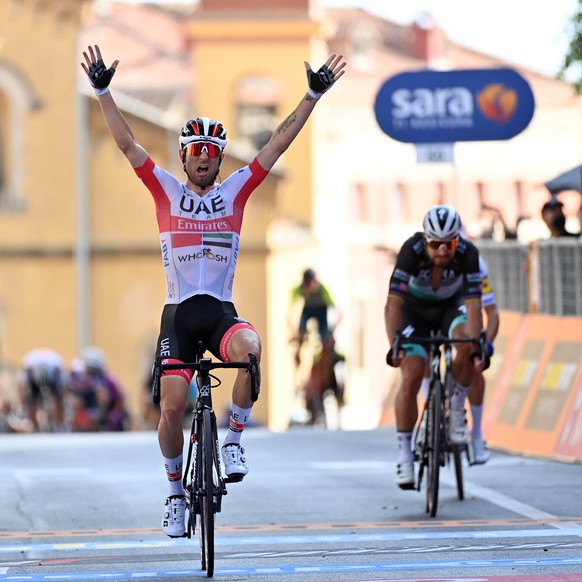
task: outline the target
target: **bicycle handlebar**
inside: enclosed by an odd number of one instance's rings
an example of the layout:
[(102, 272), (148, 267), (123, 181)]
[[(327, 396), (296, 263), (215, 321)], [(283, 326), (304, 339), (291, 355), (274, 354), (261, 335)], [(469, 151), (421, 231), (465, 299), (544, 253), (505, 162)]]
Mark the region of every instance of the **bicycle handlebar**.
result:
[(161, 376), (168, 370), (183, 370), (188, 369), (194, 372), (198, 372), (202, 371), (207, 373), (215, 369), (245, 369), (251, 374), (251, 399), (254, 403), (258, 398), (260, 391), (260, 385), (258, 379), (258, 364), (256, 356), (249, 352), (249, 362), (223, 362), (213, 361), (208, 358), (203, 358), (197, 362), (190, 362), (167, 364), (162, 364), (159, 355), (156, 359), (152, 376), (152, 395), (153, 403), (157, 405), (160, 401)]
[(420, 336), (410, 336), (406, 337), (402, 335), (402, 331), (399, 330), (396, 334), (393, 344), (393, 353), (397, 356), (400, 351), (402, 341), (409, 342), (420, 342), (438, 346), (443, 345), (451, 345), (457, 343), (470, 343), (477, 344), (481, 350), (480, 359), (485, 363), (487, 356), (486, 348), (487, 346), (486, 331), (482, 329), (478, 338), (451, 338), (444, 336), (430, 336), (426, 337)]
[(229, 368), (250, 369), (252, 365), (250, 362), (204, 362), (169, 364), (160, 364), (162, 370), (189, 369), (193, 371), (200, 371), (201, 369), (208, 370), (212, 370), (218, 368)]

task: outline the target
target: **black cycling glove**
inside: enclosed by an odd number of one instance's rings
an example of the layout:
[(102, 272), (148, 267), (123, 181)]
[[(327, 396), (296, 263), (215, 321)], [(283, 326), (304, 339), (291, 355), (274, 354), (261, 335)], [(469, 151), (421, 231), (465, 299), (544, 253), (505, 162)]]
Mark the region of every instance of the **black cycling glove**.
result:
[[(484, 368), (482, 369), (486, 370), (490, 367), (491, 359), (491, 358), (488, 352), (486, 351), (484, 355), (484, 360), (482, 360), (484, 364)], [(470, 357), (473, 362), (476, 358), (481, 358), (481, 353), (477, 352), (473, 352)]]
[(307, 70), (307, 75), (310, 92), (317, 99), (333, 85), (335, 81), (335, 75), (331, 69), (325, 64), (320, 67), (320, 69), (316, 72), (310, 69)]
[(115, 68), (111, 67), (108, 69), (101, 58), (89, 66), (89, 78), (92, 85), (95, 89), (101, 90), (108, 87), (115, 72)]
[(386, 356), (386, 362), (389, 366), (393, 367), (394, 366), (393, 359), (394, 355), (393, 350), (394, 349), (390, 348)]

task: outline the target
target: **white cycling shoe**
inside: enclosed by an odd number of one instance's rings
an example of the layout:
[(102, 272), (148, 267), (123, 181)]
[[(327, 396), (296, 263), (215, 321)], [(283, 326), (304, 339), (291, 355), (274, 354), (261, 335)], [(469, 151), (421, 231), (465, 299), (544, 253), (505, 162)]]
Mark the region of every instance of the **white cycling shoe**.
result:
[(246, 463), (245, 452), (243, 448), (238, 443), (230, 443), (222, 446), (221, 450), (224, 467), (224, 471), (226, 476), (234, 480), (241, 480), (244, 476), (248, 474), (249, 469)]
[(415, 485), (414, 463), (411, 459), (410, 461), (403, 461), (397, 464), (396, 477), (396, 484), (402, 489), (407, 490), (414, 489)]
[(173, 538), (185, 536), (185, 513), (187, 506), (187, 502), (185, 496), (181, 495), (173, 495), (166, 498), (162, 522), (162, 527), (165, 534)]
[(485, 464), (490, 458), (490, 452), (488, 448), (485, 440), (481, 438), (472, 439), (472, 440), (469, 444), (469, 450), (470, 460), (472, 464)]

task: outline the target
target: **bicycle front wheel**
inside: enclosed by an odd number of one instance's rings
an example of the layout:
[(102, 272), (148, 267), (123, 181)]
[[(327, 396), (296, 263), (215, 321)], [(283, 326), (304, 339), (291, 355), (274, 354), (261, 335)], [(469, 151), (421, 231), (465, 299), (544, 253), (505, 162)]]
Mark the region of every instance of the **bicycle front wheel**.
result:
[(462, 455), (463, 445), (457, 445), (453, 444), (452, 447), (455, 471), (457, 486), (458, 499), (463, 501), (464, 497), (464, 487), (463, 478), (462, 459)]
[(426, 503), (426, 510), (432, 518), (436, 516), (438, 503), (440, 470), (443, 444), (442, 439), (444, 427), (444, 420), (442, 396), (442, 383), (436, 380), (429, 395), (427, 423), (428, 439), (429, 448), (428, 453)]
[[(462, 466), (462, 452), (464, 449), (464, 445), (451, 444), (449, 445), (453, 455), (454, 466), (457, 488), (458, 499), (463, 501), (464, 497), (463, 469)], [(450, 401), (454, 388), (454, 381), (451, 370), (449, 370), (446, 375), (446, 383), (447, 401), (449, 404), (449, 412), (450, 410)], [(446, 428), (447, 437), (448, 439), (448, 425)], [(450, 415), (449, 418), (448, 416), (450, 423)]]
[(201, 563), (202, 569), (207, 571), (207, 577), (212, 577), (214, 573), (214, 479), (214, 447), (212, 425), (212, 416), (210, 410), (206, 409), (202, 411), (202, 424), (200, 432), (201, 440), (198, 451), (202, 456), (200, 465), (201, 471), (201, 477), (199, 484), (200, 514), (201, 512), (200, 527)]

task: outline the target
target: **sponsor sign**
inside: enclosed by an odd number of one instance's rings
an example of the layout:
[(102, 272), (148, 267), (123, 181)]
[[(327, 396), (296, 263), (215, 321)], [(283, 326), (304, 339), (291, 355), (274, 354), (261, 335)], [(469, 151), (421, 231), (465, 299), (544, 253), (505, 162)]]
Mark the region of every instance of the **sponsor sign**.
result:
[(527, 127), (533, 116), (535, 105), (533, 93), (527, 81), (514, 70), (506, 68), (466, 70), (404, 72), (391, 77), (381, 87), (376, 97), (375, 113), (378, 124), (385, 133), (396, 140), (409, 143), (452, 143), (460, 141), (505, 140), (514, 137)]

